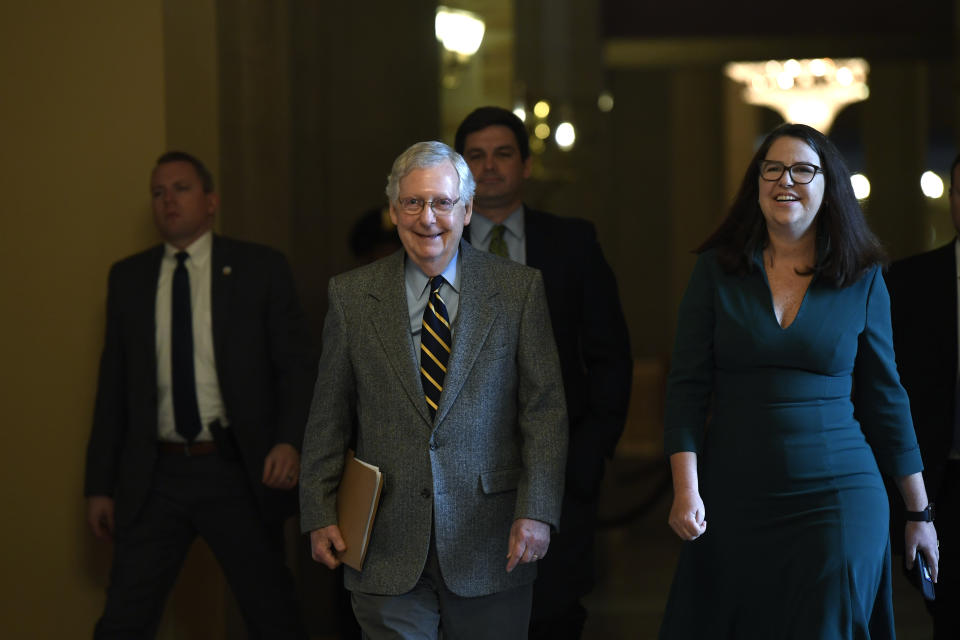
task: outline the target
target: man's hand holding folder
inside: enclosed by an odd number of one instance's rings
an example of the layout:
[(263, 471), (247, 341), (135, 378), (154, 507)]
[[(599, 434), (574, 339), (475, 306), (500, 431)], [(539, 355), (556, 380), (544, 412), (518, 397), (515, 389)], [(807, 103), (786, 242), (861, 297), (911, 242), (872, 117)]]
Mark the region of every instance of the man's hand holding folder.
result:
[(337, 567), (342, 563), (336, 556), (345, 552), (347, 547), (343, 540), (339, 527), (335, 524), (316, 530), (310, 532), (310, 536), (312, 557), (315, 561), (320, 562), (332, 570)]
[(361, 571), (369, 542), (375, 516), (384, 482), (384, 478), (378, 467), (356, 459), (352, 450), (348, 450), (340, 483), (337, 493), (337, 523), (310, 532), (312, 558), (333, 570), (342, 563)]

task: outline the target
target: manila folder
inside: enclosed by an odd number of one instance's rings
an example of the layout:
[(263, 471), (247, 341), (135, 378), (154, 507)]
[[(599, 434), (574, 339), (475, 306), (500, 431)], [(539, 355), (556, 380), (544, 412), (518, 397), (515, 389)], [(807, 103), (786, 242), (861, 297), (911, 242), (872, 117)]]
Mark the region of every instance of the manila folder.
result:
[(343, 473), (337, 494), (337, 508), (338, 526), (347, 548), (338, 558), (345, 564), (360, 571), (367, 551), (373, 524), (385, 478), (377, 467), (357, 459), (352, 450), (348, 450), (345, 461)]

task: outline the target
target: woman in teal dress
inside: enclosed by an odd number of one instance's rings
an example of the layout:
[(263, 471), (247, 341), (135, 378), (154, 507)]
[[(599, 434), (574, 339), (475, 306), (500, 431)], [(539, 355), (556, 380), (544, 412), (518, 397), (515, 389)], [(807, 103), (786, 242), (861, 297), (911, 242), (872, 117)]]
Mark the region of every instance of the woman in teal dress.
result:
[[(787, 124), (771, 133), (756, 152), (727, 218), (698, 250), (699, 256), (681, 305), (667, 396), (665, 447), (671, 463), (675, 496), (668, 522), (685, 541), (659, 635), (662, 639), (876, 639), (894, 637), (887, 499), (880, 471), (895, 478), (908, 510), (923, 511), (928, 505), (907, 397), (898, 380), (892, 345), (888, 296), (881, 273), (883, 250), (867, 226), (851, 188), (848, 171), (838, 151), (821, 133), (807, 126)], [(921, 549), (937, 576), (937, 535), (931, 522), (909, 522), (904, 533), (908, 558)]]

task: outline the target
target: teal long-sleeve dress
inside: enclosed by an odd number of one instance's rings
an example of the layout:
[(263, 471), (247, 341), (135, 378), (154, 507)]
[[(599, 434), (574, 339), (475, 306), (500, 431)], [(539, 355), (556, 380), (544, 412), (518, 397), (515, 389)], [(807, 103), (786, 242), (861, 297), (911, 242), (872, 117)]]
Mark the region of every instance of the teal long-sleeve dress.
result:
[(840, 289), (813, 278), (793, 323), (782, 329), (774, 315), (771, 294), (759, 254), (753, 271), (743, 276), (724, 273), (711, 250), (700, 255), (680, 307), (675, 349), (668, 383), (665, 428), (665, 453), (697, 452), (700, 491), (706, 511), (707, 530), (699, 539), (684, 543), (659, 636), (666, 639), (811, 640), (894, 638), (887, 495), (879, 472), (901, 477), (923, 469), (906, 398), (897, 373), (892, 344), (888, 293), (878, 266), (852, 284)]

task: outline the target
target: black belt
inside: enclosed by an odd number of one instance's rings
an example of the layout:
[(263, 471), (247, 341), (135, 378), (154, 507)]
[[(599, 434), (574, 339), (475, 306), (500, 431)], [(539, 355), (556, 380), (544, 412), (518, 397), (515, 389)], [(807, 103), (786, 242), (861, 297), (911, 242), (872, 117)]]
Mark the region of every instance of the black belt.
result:
[(209, 455), (217, 452), (217, 447), (214, 442), (206, 441), (201, 442), (185, 443), (158, 442), (158, 450), (161, 455), (180, 456), (191, 457), (189, 456)]

